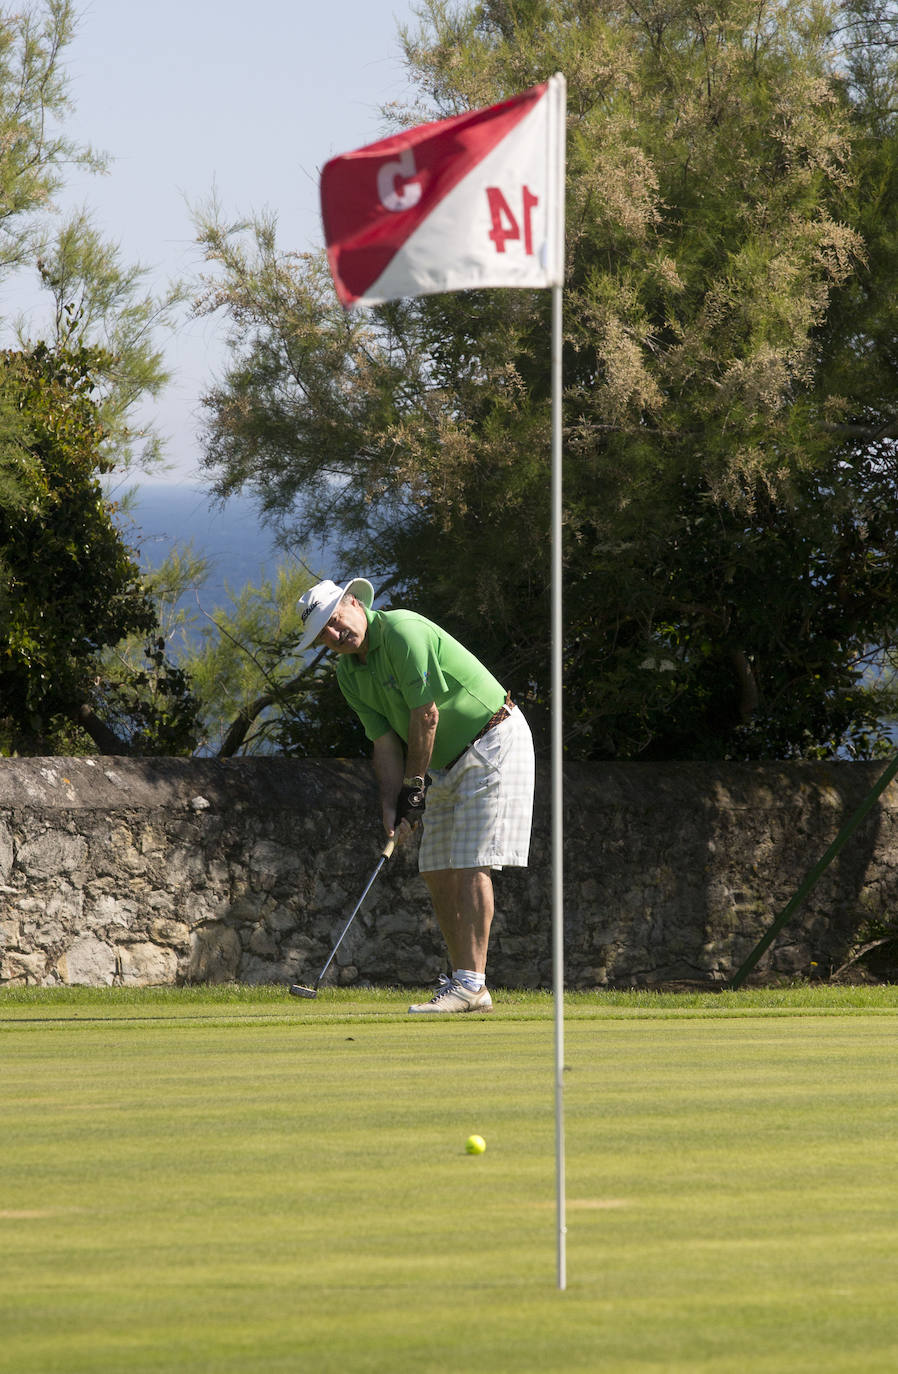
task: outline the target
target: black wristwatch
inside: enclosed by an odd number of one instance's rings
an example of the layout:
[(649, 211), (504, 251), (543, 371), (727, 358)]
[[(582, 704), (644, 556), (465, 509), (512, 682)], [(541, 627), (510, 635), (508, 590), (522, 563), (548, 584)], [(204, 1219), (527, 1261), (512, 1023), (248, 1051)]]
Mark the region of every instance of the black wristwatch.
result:
[(418, 775), (410, 778), (404, 778), (397, 800), (397, 808), (396, 815), (397, 823), (405, 818), (413, 828), (421, 817), (426, 808), (426, 791), (432, 780), (429, 775), (423, 776)]

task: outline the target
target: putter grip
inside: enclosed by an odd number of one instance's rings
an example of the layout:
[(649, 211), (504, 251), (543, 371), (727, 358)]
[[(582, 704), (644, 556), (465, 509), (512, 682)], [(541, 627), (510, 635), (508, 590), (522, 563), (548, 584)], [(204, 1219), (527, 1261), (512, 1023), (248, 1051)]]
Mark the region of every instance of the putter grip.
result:
[(394, 838), (390, 838), (387, 842), (382, 852), (382, 858), (389, 859), (392, 855), (395, 848), (395, 842)]

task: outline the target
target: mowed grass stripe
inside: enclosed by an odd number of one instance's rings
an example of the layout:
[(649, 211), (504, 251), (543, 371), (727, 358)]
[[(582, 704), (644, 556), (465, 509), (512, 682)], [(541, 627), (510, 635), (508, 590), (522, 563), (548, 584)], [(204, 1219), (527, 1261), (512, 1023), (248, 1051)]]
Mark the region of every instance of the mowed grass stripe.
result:
[[(21, 1372), (360, 1370), (443, 1369), (468, 1332), (474, 1345), (467, 1362), (500, 1370), (891, 1371), (897, 1359), (894, 1017), (890, 1016), (593, 1019), (568, 1025), (566, 1091), (569, 1291), (554, 1291), (554, 1139), (551, 1019), (459, 1020), (435, 1026), (362, 1015), (357, 1022), (283, 1018), (243, 1024), (161, 1023), (5, 1024), (0, 1049), (5, 1101), (0, 1183), (0, 1369)], [(463, 1141), (475, 1129), (488, 1140), (484, 1157), (467, 1157)]]
[[(323, 988), (315, 1001), (291, 998), (286, 986), (225, 985), (210, 987), (111, 987), (107, 988), (10, 986), (0, 988), (0, 1033), (12, 1023), (41, 1025), (50, 1020), (63, 1023), (114, 1019), (139, 1024), (149, 1019), (179, 1025), (190, 1018), (210, 1024), (288, 1020), (291, 1025), (395, 1020), (406, 1024), (408, 1003), (427, 998), (432, 990), (384, 988), (356, 989)], [(647, 990), (611, 991), (566, 991), (564, 1001), (565, 1019), (580, 1020), (659, 1017), (679, 1019), (730, 1016), (812, 1016), (898, 1014), (898, 985), (828, 987), (819, 983), (784, 987), (672, 993)], [(496, 1020), (542, 1020), (554, 1017), (553, 996), (546, 990), (493, 989)], [(423, 1024), (446, 1027), (445, 1018), (432, 1018)]]

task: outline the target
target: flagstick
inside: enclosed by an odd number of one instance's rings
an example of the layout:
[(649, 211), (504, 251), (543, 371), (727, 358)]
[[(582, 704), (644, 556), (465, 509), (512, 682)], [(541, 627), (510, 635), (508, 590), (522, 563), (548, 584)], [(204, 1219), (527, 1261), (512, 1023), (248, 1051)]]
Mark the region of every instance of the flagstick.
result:
[[(546, 82), (494, 107), (426, 125), (328, 161), (321, 175), (321, 201), (328, 255), (338, 295), (344, 306), (382, 303), (402, 297), (486, 287), (552, 289), (551, 390), (552, 399), (551, 559), (552, 937), (555, 1034), (555, 1079), (558, 1288), (566, 1289), (566, 1230), (563, 1093), (564, 1057), (563, 790), (562, 459), (562, 295), (565, 261), (566, 79), (559, 71)], [(518, 146), (495, 164), (486, 158), (522, 123), (528, 112), (539, 112), (523, 167)], [(468, 148), (458, 134), (462, 125), (469, 130), (501, 113), (504, 121), (513, 106), (516, 111), (511, 125), (485, 137), (482, 130)], [(436, 174), (421, 181), (415, 156), (418, 147), (427, 147), (425, 166), (440, 169), (453, 165), (452, 193), (434, 194), (443, 179)], [(520, 189), (525, 217), (524, 236), (496, 180), (500, 174)], [(370, 227), (376, 223), (378, 236), (393, 215), (399, 217), (382, 242), (389, 250), (385, 261), (371, 251)], [(546, 237), (534, 255), (532, 213), (542, 203)], [(491, 232), (471, 208), (484, 193), (493, 224)], [(452, 196), (465, 181), (471, 184), (450, 214), (446, 211)], [(506, 238), (513, 241), (530, 263), (505, 254)], [(360, 194), (359, 166), (368, 167), (363, 182), (368, 189)], [(408, 244), (420, 233), (417, 254), (408, 254)], [(487, 253), (487, 239), (494, 240), (496, 254)], [(447, 267), (445, 238), (451, 243)]]
[(566, 1229), (564, 1110), (564, 943), (563, 910), (563, 746), (562, 719), (563, 691), (563, 657), (562, 584), (563, 580), (562, 529), (563, 490), (562, 485), (562, 286), (552, 287), (552, 482), (551, 580), (552, 694), (551, 747), (552, 765), (552, 923), (555, 1056), (556, 1180), (557, 1216), (557, 1287), (566, 1290)]

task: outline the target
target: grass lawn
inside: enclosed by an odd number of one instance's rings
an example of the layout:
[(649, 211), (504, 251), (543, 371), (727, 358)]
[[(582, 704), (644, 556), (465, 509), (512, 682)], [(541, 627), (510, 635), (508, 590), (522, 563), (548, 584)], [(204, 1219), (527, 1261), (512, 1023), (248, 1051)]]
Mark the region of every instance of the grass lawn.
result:
[[(0, 990), (0, 1370), (14, 1374), (267, 1374), (303, 1370), (351, 1374), (481, 1368), (497, 1372), (656, 1371), (666, 1374), (894, 1374), (898, 1354), (898, 989), (797, 989), (712, 995), (582, 994), (568, 997), (566, 1018), (567, 1292), (555, 1289), (554, 1059), (551, 999), (544, 994), (498, 993), (493, 1017), (409, 1020), (407, 992), (324, 992), (315, 1003), (290, 999), (283, 990)], [(468, 1157), (463, 1142), (474, 1131), (486, 1137), (487, 1153)]]

